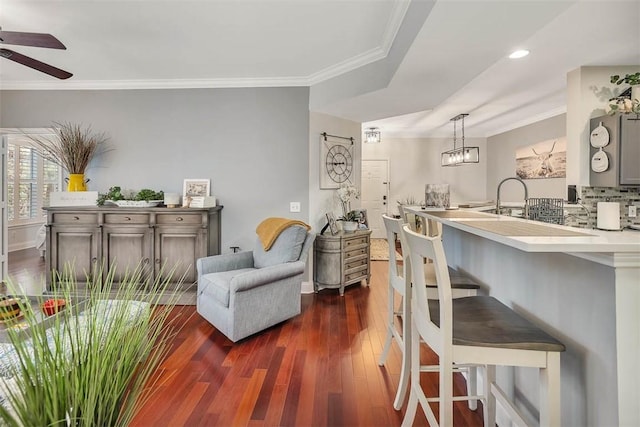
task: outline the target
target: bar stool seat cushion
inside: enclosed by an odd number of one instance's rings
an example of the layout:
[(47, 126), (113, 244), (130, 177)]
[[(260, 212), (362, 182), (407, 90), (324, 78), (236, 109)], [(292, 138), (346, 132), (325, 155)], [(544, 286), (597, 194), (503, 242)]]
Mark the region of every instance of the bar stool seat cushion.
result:
[[(459, 345), (474, 346), (560, 352), (565, 351), (565, 346), (559, 341), (493, 297), (485, 296), (476, 296), (453, 299), (453, 345)], [(429, 300), (429, 311), (434, 324), (439, 327), (439, 300)]]

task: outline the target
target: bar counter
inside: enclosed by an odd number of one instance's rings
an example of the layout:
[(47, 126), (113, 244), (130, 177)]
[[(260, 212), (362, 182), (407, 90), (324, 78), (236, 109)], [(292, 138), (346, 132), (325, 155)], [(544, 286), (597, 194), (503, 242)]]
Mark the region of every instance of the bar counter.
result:
[[(606, 231), (568, 227), (475, 211), (463, 210), (424, 209), (419, 207), (404, 208), (411, 213), (443, 224), (443, 241), (448, 263), (474, 278), (482, 287), (482, 292), (496, 297), (562, 341), (568, 349), (561, 357), (562, 426), (640, 426), (640, 371), (636, 368), (640, 357), (640, 231)], [(533, 369), (498, 368), (498, 380), (532, 419), (538, 417), (537, 376)]]

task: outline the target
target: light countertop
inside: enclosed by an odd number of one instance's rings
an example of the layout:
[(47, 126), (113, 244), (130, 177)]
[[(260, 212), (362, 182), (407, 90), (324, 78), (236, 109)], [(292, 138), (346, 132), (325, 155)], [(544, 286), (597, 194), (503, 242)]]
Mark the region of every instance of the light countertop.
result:
[[(422, 208), (418, 206), (404, 208), (411, 213), (437, 221), (454, 228), (528, 252), (557, 252), (580, 253), (637, 253), (640, 257), (640, 231), (627, 230), (619, 231), (606, 231), (602, 230), (577, 228), (539, 222), (509, 216), (480, 212), (478, 208), (472, 209), (444, 210), (440, 208)], [(532, 235), (509, 235), (501, 234), (515, 227), (532, 230)], [(437, 216), (437, 212), (459, 212), (445, 218)], [(465, 217), (464, 212), (473, 212), (473, 216)], [(487, 222), (496, 222), (488, 225)], [(530, 228), (525, 224), (531, 224)]]

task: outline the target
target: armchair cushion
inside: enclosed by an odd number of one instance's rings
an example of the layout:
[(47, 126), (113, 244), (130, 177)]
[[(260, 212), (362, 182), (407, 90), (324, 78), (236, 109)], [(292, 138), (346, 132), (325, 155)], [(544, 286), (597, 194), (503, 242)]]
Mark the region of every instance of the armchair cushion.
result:
[(300, 258), (302, 248), (308, 233), (308, 229), (302, 226), (294, 225), (282, 231), (269, 250), (265, 251), (259, 238), (256, 238), (256, 243), (253, 251), (254, 267), (258, 268), (262, 268), (284, 263), (296, 261)]
[(252, 268), (244, 268), (242, 269), (218, 272), (214, 273), (205, 274), (200, 277), (200, 292), (209, 295), (219, 302), (222, 306), (227, 307), (229, 306), (230, 294), (230, 284), (233, 278), (247, 272), (256, 270)]
[(253, 262), (253, 255), (252, 251), (244, 251), (240, 252), (211, 256), (203, 258), (199, 258), (196, 263), (197, 272), (199, 276), (210, 273), (248, 268), (254, 267)]
[(230, 293), (249, 290), (256, 287), (275, 282), (300, 274), (304, 272), (305, 263), (301, 262), (296, 262), (267, 267), (261, 269), (247, 268), (221, 272), (205, 274), (200, 277), (200, 292), (209, 295), (225, 307), (229, 307), (230, 303)]

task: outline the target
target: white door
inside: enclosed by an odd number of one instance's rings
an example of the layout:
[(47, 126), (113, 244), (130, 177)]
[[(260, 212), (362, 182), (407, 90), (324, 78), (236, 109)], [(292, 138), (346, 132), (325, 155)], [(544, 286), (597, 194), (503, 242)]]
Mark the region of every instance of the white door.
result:
[(369, 227), (372, 231), (371, 238), (386, 238), (382, 214), (387, 214), (388, 192), (389, 187), (388, 174), (388, 160), (362, 160), (362, 189), (361, 194), (362, 208), (366, 209), (368, 219)]

